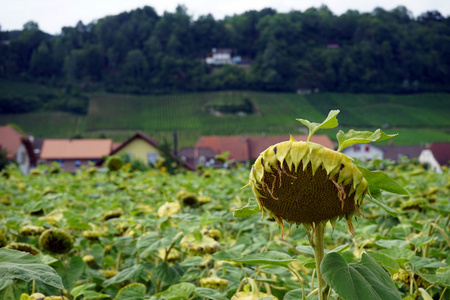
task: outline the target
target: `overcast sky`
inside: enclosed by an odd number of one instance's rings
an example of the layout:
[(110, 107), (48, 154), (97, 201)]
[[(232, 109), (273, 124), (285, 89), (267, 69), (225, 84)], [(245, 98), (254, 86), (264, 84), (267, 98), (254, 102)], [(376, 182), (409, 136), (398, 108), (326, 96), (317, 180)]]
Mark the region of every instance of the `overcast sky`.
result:
[(222, 1), (206, 0), (146, 0), (35, 0), (0, 0), (0, 25), (2, 30), (22, 29), (25, 23), (32, 20), (38, 23), (40, 29), (51, 34), (59, 34), (64, 26), (75, 26), (79, 20), (86, 24), (106, 16), (132, 10), (147, 5), (153, 7), (160, 16), (164, 11), (173, 12), (178, 4), (186, 5), (189, 14), (196, 20), (198, 16), (210, 13), (217, 19), (223, 19), (226, 15), (240, 14), (248, 10), (260, 10), (266, 7), (270, 7), (280, 12), (288, 12), (293, 9), (303, 11), (311, 7), (319, 7), (323, 4), (327, 5), (334, 14), (340, 15), (350, 9), (362, 12), (370, 12), (376, 7), (381, 7), (386, 10), (390, 10), (400, 5), (405, 5), (415, 18), (422, 13), (431, 10), (437, 10), (445, 17), (450, 16), (450, 0), (318, 0), (226, 0)]

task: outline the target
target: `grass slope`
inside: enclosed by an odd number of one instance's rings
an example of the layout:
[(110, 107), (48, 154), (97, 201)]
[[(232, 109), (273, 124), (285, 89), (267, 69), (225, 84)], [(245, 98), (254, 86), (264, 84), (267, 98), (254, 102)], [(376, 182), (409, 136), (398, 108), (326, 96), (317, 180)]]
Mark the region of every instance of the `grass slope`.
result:
[[(450, 94), (385, 95), (371, 94), (342, 94), (326, 93), (305, 95), (277, 93), (223, 91), (217, 92), (154, 96), (142, 96), (98, 93), (91, 95), (89, 110), (87, 116), (82, 116), (59, 112), (47, 112), (41, 111), (24, 114), (0, 114), (0, 125), (14, 123), (38, 137), (54, 138), (59, 137), (65, 138), (80, 135), (84, 137), (94, 137), (107, 136), (119, 141), (123, 141), (137, 131), (141, 131), (161, 142), (165, 140), (171, 142), (173, 132), (178, 131), (179, 147), (192, 146), (201, 135), (282, 134), (297, 134), (306, 128), (294, 119), (303, 118), (317, 122), (323, 120), (331, 109), (341, 109), (339, 117), (341, 129), (370, 130), (381, 127), (388, 133), (400, 133), (395, 140), (396, 144), (418, 144), (436, 141), (450, 141)], [(250, 115), (214, 115), (205, 108), (209, 103), (222, 99), (244, 98), (248, 98), (253, 102), (256, 112)], [(336, 130), (320, 131), (335, 140)]]

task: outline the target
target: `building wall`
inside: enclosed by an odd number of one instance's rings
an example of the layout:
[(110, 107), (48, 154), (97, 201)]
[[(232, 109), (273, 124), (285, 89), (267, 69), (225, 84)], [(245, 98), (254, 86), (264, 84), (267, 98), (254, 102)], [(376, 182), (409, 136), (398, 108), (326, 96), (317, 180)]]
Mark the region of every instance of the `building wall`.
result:
[(54, 162), (58, 163), (61, 168), (65, 171), (73, 173), (77, 170), (81, 168), (81, 166), (89, 166), (89, 162), (94, 162), (97, 160), (95, 159), (63, 159), (65, 160), (58, 159), (52, 160), (54, 159), (48, 159), (43, 161), (46, 165), (51, 166)]
[(161, 156), (158, 149), (143, 139), (138, 138), (135, 139), (114, 154), (119, 156), (124, 153), (130, 155), (131, 155), (130, 159), (138, 159), (142, 161), (146, 164), (148, 164), (148, 159), (149, 153), (156, 154), (156, 160), (162, 160)]
[(358, 144), (347, 147), (342, 152), (342, 153), (352, 158), (355, 158), (360, 160), (361, 161), (365, 161), (375, 159), (382, 159), (384, 158), (383, 151), (379, 148), (369, 144)]
[(424, 149), (419, 156), (418, 160), (419, 160), (420, 163), (429, 165), (430, 169), (438, 173), (442, 173), (442, 169), (441, 169), (440, 165), (435, 158), (431, 150), (427, 149)]
[(18, 147), (16, 155), (16, 160), (18, 164), (19, 168), (23, 175), (24, 174), (28, 174), (30, 170), (30, 158), (26, 149), (25, 145), (22, 142)]

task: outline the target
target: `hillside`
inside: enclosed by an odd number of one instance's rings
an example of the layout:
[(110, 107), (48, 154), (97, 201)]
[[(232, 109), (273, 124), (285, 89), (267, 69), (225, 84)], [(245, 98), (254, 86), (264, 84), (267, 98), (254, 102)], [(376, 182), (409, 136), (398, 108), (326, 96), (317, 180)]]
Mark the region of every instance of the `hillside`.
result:
[[(88, 113), (84, 115), (58, 111), (38, 111), (20, 114), (0, 114), (0, 125), (14, 123), (37, 137), (55, 138), (82, 137), (110, 137), (120, 142), (140, 130), (161, 142), (165, 139), (171, 143), (173, 132), (177, 130), (180, 147), (193, 145), (201, 135), (227, 135), (298, 134), (301, 127), (295, 118), (304, 118), (315, 121), (322, 120), (331, 109), (341, 109), (340, 124), (342, 130), (350, 128), (358, 130), (381, 128), (388, 133), (400, 133), (395, 140), (395, 144), (421, 144), (437, 141), (450, 141), (450, 94), (379, 95), (375, 94), (348, 94), (326, 93), (303, 95), (298, 94), (228, 91), (224, 92), (192, 93), (157, 96), (141, 96), (118, 94), (96, 93), (90, 95)], [(239, 111), (233, 113), (221, 112), (220, 108), (232, 111), (244, 101), (249, 101), (252, 106), (250, 114)], [(336, 130), (325, 133), (335, 140)], [(219, 110), (211, 110), (211, 106), (218, 107)]]
[(280, 13), (270, 8), (249, 11), (217, 21), (211, 15), (192, 18), (185, 6), (178, 6), (175, 11), (159, 15), (152, 7), (146, 6), (135, 10), (101, 18), (89, 24), (78, 23), (73, 27), (63, 27), (60, 35), (51, 36), (41, 31), (37, 23), (29, 21), (19, 33), (0, 32), (0, 77), (11, 79), (22, 79), (65, 87), (71, 85), (97, 91), (142, 94), (159, 94), (176, 91), (185, 92), (240, 90), (252, 90), (278, 92), (294, 92), (298, 90), (319, 90), (323, 92), (376, 93), (396, 93), (450, 92), (450, 17), (444, 17), (437, 11), (424, 12), (415, 19), (404, 5), (388, 10), (378, 7), (368, 14), (352, 10), (338, 16), (325, 6), (299, 11)]

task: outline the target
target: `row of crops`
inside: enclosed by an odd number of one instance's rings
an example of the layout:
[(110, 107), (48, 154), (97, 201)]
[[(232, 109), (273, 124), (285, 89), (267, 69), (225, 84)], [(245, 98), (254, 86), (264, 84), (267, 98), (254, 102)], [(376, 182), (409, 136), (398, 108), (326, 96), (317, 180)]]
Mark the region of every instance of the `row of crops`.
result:
[[(56, 167), (41, 167), (28, 175), (22, 175), (14, 167), (4, 170), (0, 179), (0, 272), (0, 299), (39, 299), (45, 296), (56, 296), (52, 299), (177, 299), (263, 299), (301, 299), (304, 294), (309, 299), (317, 299), (313, 252), (305, 228), (284, 226), (283, 230), (269, 217), (258, 214), (245, 218), (233, 217), (233, 211), (244, 206), (254, 197), (250, 189), (239, 189), (248, 182), (248, 169), (209, 169), (171, 175), (157, 168), (147, 172), (131, 172), (126, 164), (118, 171), (89, 168), (80, 169), (76, 174), (63, 173)], [(326, 257), (340, 257), (345, 268), (341, 272), (358, 270), (372, 261), (379, 265), (389, 280), (361, 289), (388, 290), (393, 288), (402, 299), (428, 299), (449, 299), (450, 271), (450, 232), (449, 172), (446, 168), (443, 174), (436, 174), (409, 162), (395, 165), (384, 162), (387, 173), (410, 192), (411, 197), (385, 194), (384, 201), (391, 214), (367, 201), (363, 211), (366, 218), (354, 222), (356, 235), (349, 233), (345, 220), (339, 221), (334, 230), (330, 227), (325, 228)], [(340, 299), (335, 290), (330, 288), (327, 299)]]

